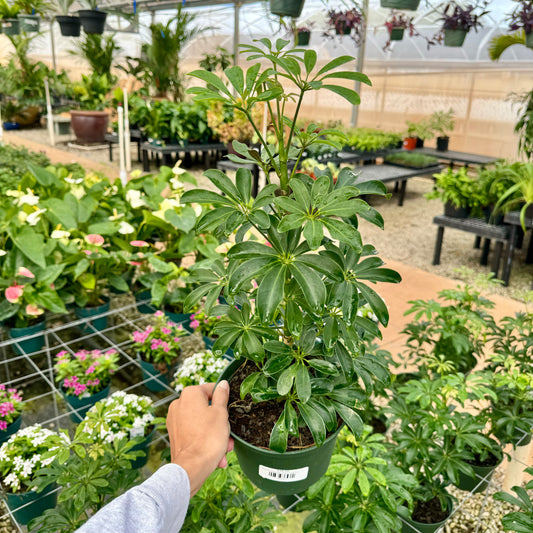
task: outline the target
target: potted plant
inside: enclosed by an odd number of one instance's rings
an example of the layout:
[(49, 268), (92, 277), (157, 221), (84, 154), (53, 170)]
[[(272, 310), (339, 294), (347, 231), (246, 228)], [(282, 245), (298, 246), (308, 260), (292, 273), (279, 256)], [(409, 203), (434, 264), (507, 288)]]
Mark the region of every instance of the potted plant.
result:
[(167, 390), (173, 374), (174, 366), (181, 354), (181, 340), (187, 334), (181, 325), (177, 325), (166, 317), (162, 311), (155, 311), (153, 325), (150, 325), (142, 331), (135, 331), (132, 335), (133, 342), (132, 347), (136, 353), (141, 367), (145, 386), (150, 390), (154, 392)]
[[(430, 119), (423, 119), (417, 122), (408, 121), (406, 122), (407, 126), (407, 136), (406, 140), (414, 138), (415, 139), (414, 148), (420, 148), (424, 146), (424, 141), (432, 139), (435, 135), (430, 123)], [(409, 149), (413, 149), (413, 143), (414, 142), (410, 141), (406, 147), (404, 139), (404, 148)]]
[(170, 384), (179, 394), (186, 386), (197, 385), (217, 381), (221, 373), (228, 366), (228, 359), (214, 355), (210, 348), (204, 351), (198, 352), (190, 356), (183, 359), (179, 362), (174, 375), (174, 381)]
[(135, 440), (135, 445), (130, 451), (140, 451), (144, 453), (131, 463), (131, 468), (140, 468), (147, 464), (149, 448), (156, 431), (156, 425), (164, 422), (164, 418), (156, 418), (152, 399), (147, 396), (141, 396), (121, 391), (117, 391), (107, 398), (99, 401), (90, 408), (82, 422), (83, 432), (95, 443), (107, 443), (111, 444), (122, 439)]
[(2, 488), (5, 494), (6, 503), (18, 523), (24, 525), (34, 518), (40, 515), (46, 510), (55, 506), (57, 498), (57, 494), (55, 485), (49, 485), (48, 488), (40, 487), (40, 492), (35, 491), (35, 480), (39, 470), (45, 467), (49, 461), (43, 458), (44, 453), (49, 453), (58, 447), (61, 438), (55, 433), (38, 425), (34, 425), (18, 431), (0, 446), (0, 471)]
[(387, 8), (403, 10), (416, 10), (420, 4), (420, 0), (380, 0), (380, 6), (383, 8)]
[(444, 36), (444, 46), (459, 47), (463, 45), (467, 33), (473, 28), (476, 31), (483, 26), (478, 20), (490, 11), (484, 9), (488, 6), (488, 1), (482, 1), (462, 6), (453, 1), (451, 1), (442, 8), (440, 19), (443, 23), (440, 34)]
[(20, 9), (20, 5), (14, 1), (11, 5), (7, 0), (0, 0), (0, 20), (2, 33), (6, 35), (18, 35), (20, 31), (18, 16)]
[(105, 29), (105, 25), (107, 14), (106, 12), (98, 10), (98, 0), (84, 0), (84, 5), (85, 3), (89, 9), (83, 9), (78, 11), (79, 18), (84, 30), (87, 34), (103, 34)]
[(20, 31), (31, 33), (35, 33), (39, 32), (40, 26), (40, 16), (44, 15), (49, 10), (50, 6), (48, 0), (16, 0), (16, 4), (20, 5), (20, 12), (18, 16), (19, 21)]
[[(513, 486), (512, 490), (516, 493), (516, 497), (504, 492), (499, 492), (494, 495), (494, 500), (505, 502), (518, 507), (519, 511), (510, 512), (502, 517), (502, 525), (506, 531), (514, 531), (518, 533), (530, 533), (533, 520), (533, 502), (527, 491), (533, 491), (533, 479), (526, 484), (525, 489), (519, 486)], [(526, 474), (533, 477), (533, 466), (525, 469)]]
[[(210, 316), (202, 309), (190, 314), (190, 327), (193, 332), (201, 335), (207, 349), (212, 349), (215, 342), (219, 335), (215, 332), (216, 326), (224, 317), (220, 316)], [(231, 356), (233, 356), (233, 350), (228, 349), (227, 353)]]
[(65, 400), (73, 411), (71, 415), (72, 420), (76, 422), (81, 421), (92, 405), (109, 395), (112, 374), (117, 370), (119, 357), (117, 350), (111, 349), (105, 352), (97, 349), (91, 351), (83, 350), (73, 353), (63, 350), (57, 353), (54, 365), (55, 380), (60, 384), (60, 390)]
[(435, 181), (435, 189), (425, 195), (427, 199), (441, 199), (444, 205), (444, 215), (457, 218), (465, 218), (470, 215), (472, 208), (480, 208), (486, 201), (480, 197), (481, 193), (476, 179), (469, 175), (467, 167), (460, 167), (456, 172), (453, 168), (448, 168), (442, 172), (434, 175)]
[(270, 12), (275, 15), (282, 17), (287, 16), (285, 17), (298, 18), (301, 14), (305, 0), (270, 0)]
[(399, 152), (397, 153), (392, 153), (385, 156), (384, 161), (385, 163), (408, 168), (417, 168), (419, 169), (432, 167), (439, 164), (438, 158), (419, 153), (407, 152)]
[[(194, 270), (189, 281), (199, 283), (184, 302), (187, 308), (206, 298), (205, 311), (214, 316), (228, 315), (214, 328), (219, 337), (212, 348), (216, 354), (232, 346), (236, 359), (222, 375), (230, 381), (230, 418), (237, 457), (247, 476), (259, 487), (278, 495), (299, 493), (325, 473), (340, 426), (338, 416), (358, 434), (363, 423), (354, 409), (359, 396), (358, 373), (375, 358), (360, 351), (364, 329), (378, 330), (373, 322), (357, 316), (358, 307), (368, 302), (382, 325), (388, 323), (386, 305), (366, 281), (398, 282), (401, 278), (375, 257), (365, 257), (372, 247), (361, 248), (360, 234), (349, 220), (357, 214), (370, 214), (368, 205), (357, 196), (370, 192), (385, 193), (382, 183), (355, 185), (356, 175), (344, 167), (334, 185), (330, 172), (319, 173), (316, 181), (298, 172), (297, 164), (307, 147), (321, 140), (321, 133), (313, 123), (303, 131), (295, 126), (304, 94), (324, 87), (357, 104), (359, 97), (353, 90), (333, 84), (336, 77), (369, 83), (364, 74), (336, 69), (353, 59), (345, 55), (316, 70), (317, 54), (313, 49), (301, 53), (287, 48), (290, 42), (279, 39), (275, 44), (264, 38), (259, 45), (244, 46), (253, 59), (264, 58), (270, 65), (264, 72), (258, 62), (245, 72), (237, 66), (225, 70), (231, 89), (214, 73), (198, 70), (190, 74), (206, 82), (207, 86), (190, 89), (198, 98), (218, 101), (245, 114), (263, 146), (263, 160), (256, 150), (234, 140), (233, 147), (240, 156), (229, 156), (232, 161), (255, 163), (268, 174), (273, 168), (277, 183), (269, 183), (255, 198), (251, 198), (252, 171), (242, 168), (237, 171), (236, 185), (221, 171), (209, 170), (204, 174), (224, 194), (200, 189), (186, 191), (181, 200), (185, 203), (213, 203), (215, 208), (203, 214), (197, 222), (198, 233), (215, 229), (230, 234), (237, 230), (237, 242), (227, 252), (227, 261)], [(251, 111), (258, 101), (266, 101), (276, 138), (276, 145), (265, 141)], [(289, 118), (284, 103), (290, 92), (299, 103)], [(246, 231), (255, 226), (263, 242), (248, 239)], [(388, 380), (388, 371), (376, 364), (376, 379)], [(228, 305), (212, 306), (222, 291)], [(285, 90), (276, 81), (281, 76), (292, 85)], [(374, 379), (368, 375), (369, 389)], [(323, 238), (326, 227), (330, 236)]]
[(472, 370), (481, 356), (494, 321), (487, 311), (494, 307), (494, 303), (482, 296), (480, 290), (466, 284), (453, 289), (443, 290), (437, 294), (442, 301), (413, 300), (409, 302), (412, 306), (404, 313), (414, 315), (414, 320), (403, 329), (402, 333), (408, 336), (406, 343), (406, 361), (416, 364), (423, 373), (432, 373), (445, 374), (457, 372), (465, 373)]
[(79, 16), (69, 15), (69, 11), (75, 0), (57, 0), (57, 5), (62, 15), (56, 15), (55, 19), (56, 19), (60, 27), (61, 34), (64, 36), (75, 37), (79, 37), (80, 35), (81, 24)]
[(9, 328), (9, 336), (17, 341), (12, 347), (19, 353), (35, 353), (43, 348), (45, 340), (45, 310), (49, 310), (55, 313), (66, 313), (66, 308), (53, 285), (63, 272), (65, 266), (60, 264), (54, 265), (35, 266), (32, 262), (26, 262), (32, 270), (22, 265), (15, 269), (15, 265), (25, 262), (19, 249), (24, 248), (26, 242), (33, 242), (38, 247), (44, 245), (42, 236), (29, 225), (33, 220), (38, 221), (41, 217), (44, 209), (35, 209), (34, 203), (40, 199), (30, 191), (14, 200), (22, 207), (21, 213), (26, 214), (25, 208), (30, 208), (29, 204), (21, 204), (27, 201), (32, 203), (30, 214), (26, 216), (27, 225), (17, 234), (12, 234), (15, 239), (16, 247), (4, 255), (0, 285), (5, 299), (0, 304), (0, 318)]
[(81, 144), (85, 144), (100, 143), (104, 142), (108, 127), (109, 114), (104, 110), (107, 103), (106, 97), (111, 89), (111, 82), (106, 74), (98, 75), (94, 73), (91, 76), (83, 75), (80, 83), (74, 86), (74, 99), (79, 102), (80, 110), (71, 109), (71, 125), (77, 140)]
[(22, 392), (12, 388), (6, 388), (5, 384), (0, 384), (0, 443), (4, 442), (12, 435), (20, 429), (22, 419), (21, 414), (23, 408), (22, 399)]
[(392, 41), (399, 41), (403, 40), (405, 30), (407, 29), (411, 37), (417, 34), (416, 30), (413, 24), (414, 17), (409, 17), (403, 13), (392, 10), (389, 15), (389, 16), (384, 24), (388, 32), (389, 37), (384, 47), (384, 50), (389, 50)]
[(448, 133), (453, 131), (455, 125), (454, 116), (454, 112), (451, 108), (447, 111), (435, 111), (429, 118), (429, 126), (437, 136), (436, 145), (437, 150), (442, 151), (448, 151), (449, 139)]
[(292, 29), (292, 33), (294, 36), (294, 42), (295, 46), (308, 46), (310, 42), (310, 39), (312, 31), (311, 27), (306, 25), (296, 26)]
[(515, 0), (518, 5), (515, 8), (508, 17), (509, 27), (509, 31), (518, 31), (522, 30), (524, 35), (524, 43), (529, 48), (533, 48), (533, 3), (529, 0)]
[(332, 38), (336, 35), (340, 36), (349, 35), (357, 46), (360, 44), (365, 30), (366, 20), (361, 8), (356, 1), (353, 1), (354, 6), (350, 8), (346, 7), (345, 9), (329, 9), (327, 14), (329, 29), (335, 33), (326, 32), (324, 36)]

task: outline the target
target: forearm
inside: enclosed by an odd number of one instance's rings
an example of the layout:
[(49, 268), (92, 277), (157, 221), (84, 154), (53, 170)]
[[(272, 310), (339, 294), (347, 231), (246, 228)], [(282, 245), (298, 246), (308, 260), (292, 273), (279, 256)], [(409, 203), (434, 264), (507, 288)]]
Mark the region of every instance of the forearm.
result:
[(177, 533), (180, 529), (186, 516), (190, 495), (189, 479), (185, 470), (176, 464), (169, 464), (163, 466), (142, 484), (128, 491), (105, 506), (80, 528), (76, 533)]

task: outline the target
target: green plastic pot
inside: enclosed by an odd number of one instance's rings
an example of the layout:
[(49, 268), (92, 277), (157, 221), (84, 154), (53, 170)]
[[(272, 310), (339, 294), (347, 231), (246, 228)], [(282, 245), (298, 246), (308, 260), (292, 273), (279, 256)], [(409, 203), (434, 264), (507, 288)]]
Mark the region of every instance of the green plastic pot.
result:
[[(21, 355), (34, 353), (40, 351), (45, 344), (45, 335), (44, 331), (46, 326), (45, 320), (44, 320), (32, 326), (17, 328), (10, 328), (9, 333), (10, 338), (17, 339), (17, 344), (13, 343), (13, 348), (15, 352)], [(32, 336), (31, 338), (23, 339), (23, 337)], [(41, 335), (35, 335), (40, 332), (44, 332)]]
[(0, 444), (6, 441), (15, 433), (20, 429), (22, 420), (22, 418), (19, 414), (19, 417), (6, 427), (6, 429), (0, 431)]
[(463, 44), (466, 36), (469, 30), (461, 29), (444, 29), (444, 45), (450, 47), (461, 47)]
[(87, 319), (85, 324), (80, 325), (80, 329), (85, 333), (89, 333), (92, 332), (92, 327), (98, 331), (101, 331), (107, 328), (108, 320), (108, 316), (98, 316), (109, 311), (110, 307), (110, 302), (109, 298), (102, 296), (103, 304), (95, 307), (86, 307), (82, 308), (76, 307), (74, 309), (75, 313), (78, 318)]
[[(150, 303), (146, 303), (147, 301), (151, 302), (151, 290), (145, 290), (135, 294), (135, 300), (137, 304), (137, 309), (139, 313), (144, 314), (153, 314), (157, 309)], [(145, 303), (139, 303), (143, 301)]]
[(309, 32), (298, 32), (295, 36), (295, 45), (298, 46), (307, 46), (309, 45), (311, 33)]
[(15, 18), (9, 18), (1, 20), (2, 33), (6, 35), (17, 35), (20, 33), (20, 29), (19, 20)]
[(416, 10), (420, 4), (420, 0), (381, 0), (379, 5), (383, 8), (387, 8), (405, 10)]
[(30, 33), (38, 33), (40, 29), (40, 18), (36, 15), (18, 15), (20, 31)]
[(526, 47), (533, 49), (533, 31), (530, 31), (532, 32), (526, 34), (525, 37), (525, 41)]
[(501, 463), (503, 459), (494, 466), (480, 466), (472, 464), (472, 468), (475, 474), (473, 478), (459, 471), (459, 481), (456, 485), (459, 489), (470, 492), (477, 493), (484, 492), (488, 486), (495, 470)]
[(415, 521), (409, 518), (404, 518), (405, 522), (402, 522), (402, 533), (433, 533), (440, 529), (446, 522), (453, 511), (453, 503), (452, 499), (449, 495), (447, 498), (448, 506), (449, 513), (447, 518), (437, 523), (431, 524), (427, 524)]
[(57, 492), (55, 492), (57, 485), (53, 484), (40, 493), (34, 491), (30, 491), (23, 493), (5, 493), (5, 497), (7, 505), (19, 525), (27, 525), (31, 520), (40, 516), (48, 509), (55, 507), (57, 502)]
[(186, 331), (191, 331), (190, 326), (191, 318), (191, 314), (175, 313), (165, 310), (164, 312), (167, 317), (173, 322), (177, 324), (181, 324)]
[(61, 392), (65, 400), (72, 410), (70, 417), (73, 422), (78, 423), (83, 420), (84, 417), (91, 407), (99, 401), (104, 399), (109, 395), (111, 384), (109, 383), (106, 387), (99, 392), (87, 397), (79, 398), (75, 396), (65, 394), (61, 386)]
[(303, 10), (304, 0), (270, 0), (270, 10), (272, 14), (280, 16), (286, 16), (294, 18), (298, 18)]
[(131, 464), (131, 469), (137, 469), (141, 468), (145, 466), (148, 460), (149, 449), (153, 438), (155, 434), (156, 430), (154, 429), (150, 434), (146, 436), (144, 440), (132, 448), (131, 451), (143, 451), (145, 455), (137, 458)]
[[(328, 437), (322, 446), (313, 446), (300, 450), (281, 453), (253, 446), (231, 432), (234, 442), (234, 449), (243, 472), (257, 487), (265, 492), (283, 496), (297, 494), (304, 491), (323, 476), (328, 468), (331, 457), (333, 453), (337, 436), (341, 427), (336, 432)], [(243, 364), (243, 360), (234, 360), (222, 373), (219, 380), (229, 380), (239, 367)]]
[(393, 41), (399, 41), (403, 40), (405, 28), (392, 28), (390, 32), (390, 40)]
[(167, 372), (163, 374), (158, 369), (153, 363), (144, 361), (138, 355), (138, 361), (141, 367), (144, 384), (147, 389), (153, 392), (159, 392), (168, 390), (168, 384), (172, 381), (174, 372), (174, 366), (167, 365)]

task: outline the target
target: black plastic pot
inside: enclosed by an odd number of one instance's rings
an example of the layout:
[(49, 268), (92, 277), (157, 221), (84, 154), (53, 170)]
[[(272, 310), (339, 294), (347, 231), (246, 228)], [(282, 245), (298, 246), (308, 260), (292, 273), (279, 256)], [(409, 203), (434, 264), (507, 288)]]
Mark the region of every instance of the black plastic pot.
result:
[(448, 151), (449, 143), (449, 137), (447, 136), (440, 136), (442, 137), (437, 137), (436, 142), (436, 149), (439, 151)]
[(35, 33), (39, 32), (40, 28), (40, 19), (37, 15), (32, 15), (25, 14), (23, 15), (18, 15), (20, 31), (30, 33)]
[(81, 25), (80, 18), (76, 16), (56, 16), (56, 19), (59, 24), (61, 33), (63, 36), (70, 37), (79, 37), (81, 29)]
[(390, 40), (393, 41), (399, 41), (403, 40), (405, 28), (392, 28), (390, 32)]
[(447, 202), (444, 206), (444, 215), (455, 218), (467, 218), (470, 213), (470, 209), (466, 207), (457, 207), (453, 204), (451, 202)]
[(107, 13), (102, 11), (94, 10), (79, 10), (78, 13), (81, 24), (85, 32), (89, 34), (101, 34), (104, 32)]
[(382, 8), (386, 8), (406, 10), (416, 10), (420, 4), (420, 0), (381, 0), (380, 5)]
[(456, 486), (462, 490), (470, 492), (477, 493), (485, 491), (495, 470), (501, 463), (503, 459), (499, 459), (493, 456), (496, 464), (489, 466), (480, 466), (475, 464), (471, 464), (475, 474), (472, 478), (462, 472), (459, 472), (459, 481)]
[(459, 28), (455, 29), (444, 29), (444, 45), (450, 47), (461, 47), (463, 44), (467, 34), (468, 30)]
[(298, 18), (303, 10), (304, 0), (270, 0), (270, 10), (272, 14), (280, 16), (288, 16), (294, 18)]
[(416, 148), (422, 148), (424, 145), (424, 140), (418, 137), (416, 137)]
[[(240, 465), (245, 475), (259, 488), (265, 492), (283, 496), (301, 493), (322, 477), (326, 471), (333, 453), (337, 436), (341, 428), (328, 437), (322, 446), (318, 447), (314, 445), (304, 449), (282, 453), (257, 447), (248, 443), (238, 436), (231, 432), (234, 442), (234, 448)], [(243, 360), (236, 360), (229, 364), (218, 380), (230, 380), (232, 376), (243, 363)]]

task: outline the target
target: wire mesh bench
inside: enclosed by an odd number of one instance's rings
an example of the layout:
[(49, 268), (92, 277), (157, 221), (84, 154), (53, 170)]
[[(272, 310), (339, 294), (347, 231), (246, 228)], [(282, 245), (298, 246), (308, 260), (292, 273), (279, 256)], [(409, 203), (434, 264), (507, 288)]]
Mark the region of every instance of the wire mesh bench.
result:
[[(438, 225), (437, 235), (434, 252), (433, 265), (440, 265), (440, 259), (445, 227), (456, 229), (470, 233), (485, 239), (480, 262), (484, 265), (488, 264), (488, 257), (491, 240), (497, 241), (492, 259), (491, 270), (498, 278), (504, 243), (511, 244), (511, 232), (509, 226), (505, 225), (498, 225), (490, 224), (481, 219), (475, 218), (457, 218), (444, 215), (434, 216), (433, 223)], [(502, 279), (507, 286), (509, 282), (508, 269), (504, 269)]]

